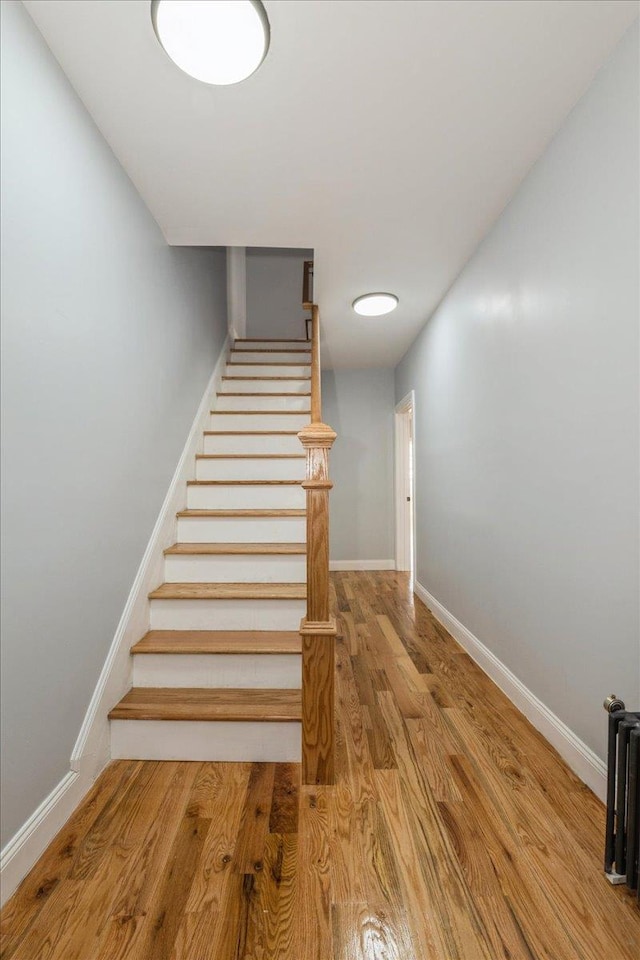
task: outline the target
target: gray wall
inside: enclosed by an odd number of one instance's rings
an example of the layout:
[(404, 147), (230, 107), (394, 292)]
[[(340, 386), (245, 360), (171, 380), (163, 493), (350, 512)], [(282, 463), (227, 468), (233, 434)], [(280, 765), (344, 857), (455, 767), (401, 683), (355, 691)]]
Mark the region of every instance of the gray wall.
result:
[(247, 304), (247, 337), (264, 338), (289, 338), (296, 339), (305, 337), (305, 313), (302, 309), (303, 264), (305, 259), (313, 259), (313, 250), (253, 248), (247, 248), (246, 256)]
[(3, 468), (2, 647), (3, 843), (13, 834), (68, 770), (70, 754), (135, 575), (204, 390), (226, 336), (225, 253), (167, 247), (158, 228), (20, 4), (2, 2), (3, 337), (2, 342)]
[(604, 756), (603, 696), (614, 691), (637, 709), (640, 704), (638, 488), (638, 262), (638, 27), (627, 34), (396, 370), (396, 399), (416, 389), (417, 513), (417, 579), (592, 748)]
[(334, 485), (330, 495), (330, 556), (332, 561), (357, 560), (392, 560), (394, 556), (394, 504), (393, 497), (394, 475), (394, 391), (393, 369), (326, 369), (322, 375), (323, 420), (334, 428), (338, 436), (330, 455), (330, 475)]

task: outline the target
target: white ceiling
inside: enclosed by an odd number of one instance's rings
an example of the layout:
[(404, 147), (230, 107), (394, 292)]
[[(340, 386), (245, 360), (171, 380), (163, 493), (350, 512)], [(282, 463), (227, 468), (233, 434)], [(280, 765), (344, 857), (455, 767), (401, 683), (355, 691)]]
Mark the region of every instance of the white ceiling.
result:
[[(325, 343), (323, 362), (337, 367), (393, 365), (399, 359), (638, 11), (632, 0), (265, 0), (273, 38), (268, 56), (256, 74), (237, 86), (210, 87), (188, 78), (169, 61), (154, 36), (148, 0), (25, 0), (25, 5), (171, 244), (315, 247), (317, 296), (321, 309)], [(358, 318), (349, 307), (355, 297), (372, 289), (397, 293), (401, 306), (389, 318)]]

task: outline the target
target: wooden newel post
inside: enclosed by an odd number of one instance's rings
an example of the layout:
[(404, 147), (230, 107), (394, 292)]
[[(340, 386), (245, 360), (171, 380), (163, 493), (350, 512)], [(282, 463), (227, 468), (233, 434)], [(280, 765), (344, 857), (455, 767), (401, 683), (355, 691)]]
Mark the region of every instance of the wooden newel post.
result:
[(297, 434), (306, 451), (307, 461), (306, 479), (301, 483), (306, 492), (307, 526), (307, 616), (301, 621), (302, 651), (302, 780), (304, 784), (330, 784), (334, 782), (334, 673), (336, 625), (330, 614), (329, 577), (329, 491), (332, 487), (328, 469), (328, 454), (337, 435), (326, 423), (310, 423)]

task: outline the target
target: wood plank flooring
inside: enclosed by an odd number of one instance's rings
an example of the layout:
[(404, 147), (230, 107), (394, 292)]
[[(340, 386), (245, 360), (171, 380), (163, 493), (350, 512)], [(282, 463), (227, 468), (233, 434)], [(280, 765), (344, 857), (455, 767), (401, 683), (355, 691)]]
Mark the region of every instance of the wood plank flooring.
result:
[(611, 888), (601, 873), (604, 808), (408, 590), (407, 576), (393, 573), (334, 573), (341, 636), (337, 645), (337, 780), (334, 787), (300, 788), (298, 766), (286, 764), (158, 763), (121, 761), (112, 764), (3, 910), (0, 956), (5, 960), (354, 960), (636, 960), (640, 955), (640, 912), (626, 888)]

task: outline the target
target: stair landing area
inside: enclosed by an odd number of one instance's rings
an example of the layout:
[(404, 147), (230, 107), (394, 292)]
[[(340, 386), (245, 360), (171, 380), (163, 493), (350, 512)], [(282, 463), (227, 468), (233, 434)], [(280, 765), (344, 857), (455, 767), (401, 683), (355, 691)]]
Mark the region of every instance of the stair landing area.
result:
[(297, 432), (310, 421), (310, 345), (308, 341), (236, 341), (230, 354), (185, 494), (185, 506), (176, 517), (176, 542), (164, 552), (164, 581), (149, 594), (149, 631), (133, 646), (133, 687), (109, 713), (113, 759), (292, 762), (301, 760), (301, 641), (297, 630), (306, 610), (306, 506), (304, 489), (305, 457)]

